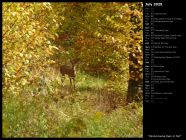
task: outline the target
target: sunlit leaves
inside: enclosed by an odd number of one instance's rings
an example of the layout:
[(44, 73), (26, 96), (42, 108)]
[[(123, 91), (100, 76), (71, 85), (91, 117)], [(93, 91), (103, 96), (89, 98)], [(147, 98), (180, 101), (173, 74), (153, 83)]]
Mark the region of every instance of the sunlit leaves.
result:
[[(58, 24), (60, 25), (58, 32), (58, 38), (56, 43), (61, 46), (63, 52), (68, 52), (72, 55), (81, 59), (82, 69), (86, 69), (88, 68), (82, 67), (86, 65), (90, 67), (88, 69), (100, 69), (105, 68), (110, 70), (110, 77), (114, 76), (117, 81), (121, 74), (122, 73), (128, 74), (127, 66), (129, 69), (129, 65), (141, 70), (142, 66), (142, 35), (142, 22), (143, 20), (142, 7), (141, 3), (125, 3), (127, 2), (120, 3), (114, 2), (112, 3), (72, 3), (54, 4), (52, 5), (56, 11), (59, 18), (62, 18)], [(128, 59), (131, 53), (135, 60), (130, 60), (130, 64)], [(139, 77), (135, 73), (135, 77)], [(64, 57), (65, 59), (70, 57)], [(122, 83), (126, 83), (123, 80)]]
[[(22, 71), (31, 71), (32, 73), (31, 67), (41, 68), (42, 66), (46, 66), (50, 63), (54, 63), (50, 56), (53, 55), (57, 63), (68, 58), (77, 57), (81, 59), (82, 69), (84, 64), (90, 68), (107, 69), (111, 74), (117, 79), (124, 71), (128, 71), (126, 67), (132, 66), (136, 69), (142, 71), (142, 60), (143, 62), (142, 49), (142, 26), (143, 22), (142, 7), (142, 3), (128, 3), (124, 2), (120, 3), (115, 2), (111, 3), (3, 3), (3, 62), (5, 75), (10, 77), (14, 76), (23, 77)], [(129, 60), (128, 61), (130, 55), (134, 58)], [(11, 80), (9, 79), (3, 80), (7, 82)]]
[[(28, 82), (30, 77), (23, 72), (29, 72), (31, 76), (32, 72), (29, 67), (41, 67), (47, 64), (48, 58), (53, 52), (52, 48), (47, 46), (52, 45), (47, 40), (53, 37), (52, 32), (56, 29), (54, 22), (56, 24), (55, 15), (51, 16), (52, 14), (52, 8), (49, 3), (3, 3), (3, 60), (4, 86), (4, 90), (8, 90), (13, 93), (20, 92), (19, 88), (21, 89), (23, 85), (29, 84)], [(51, 24), (47, 23), (51, 20)], [(17, 87), (17, 83), (19, 83), (19, 87)], [(17, 90), (15, 90), (16, 85)]]

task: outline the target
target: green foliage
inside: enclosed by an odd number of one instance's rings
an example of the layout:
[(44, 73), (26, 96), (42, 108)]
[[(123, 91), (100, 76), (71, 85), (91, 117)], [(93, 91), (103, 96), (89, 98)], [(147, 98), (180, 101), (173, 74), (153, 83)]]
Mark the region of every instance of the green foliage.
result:
[[(104, 112), (98, 111), (91, 107), (90, 103), (85, 105), (85, 102), (89, 102), (88, 100), (81, 103), (79, 99), (72, 104), (68, 104), (68, 100), (64, 99), (56, 103), (53, 99), (46, 96), (41, 95), (34, 97), (27, 95), (21, 95), (14, 101), (15, 97), (8, 97), (4, 98), (3, 105), (3, 137), (142, 137), (142, 122), (143, 110), (141, 104), (132, 103), (127, 106), (119, 108), (115, 110), (108, 114)], [(80, 98), (84, 95), (79, 95)]]
[[(41, 94), (33, 96), (29, 94), (22, 94), (18, 96), (8, 96), (7, 94), (3, 98), (3, 137), (134, 137), (142, 137), (142, 123), (143, 109), (140, 103), (132, 103), (126, 106), (120, 105), (120, 107), (113, 109), (111, 104), (119, 104), (119, 100), (113, 101), (118, 95), (114, 93), (108, 98), (108, 94), (103, 87), (106, 82), (104, 79), (99, 79), (94, 78), (95, 83), (102, 81), (102, 87), (97, 88), (99, 92), (94, 87), (90, 90), (82, 90), (80, 94), (79, 92), (69, 95), (67, 95), (61, 98), (61, 92), (53, 94)], [(93, 83), (90, 82), (88, 86), (87, 82), (93, 77), (86, 77), (88, 75), (82, 75), (76, 80), (83, 85), (87, 84), (88, 87), (92, 87)], [(58, 79), (54, 79), (53, 83), (58, 83)], [(80, 79), (84, 76), (85, 80)], [(107, 112), (108, 108), (111, 111)]]
[(82, 73), (78, 72), (77, 77), (77, 86), (80, 91), (83, 90), (81, 91), (86, 90), (94, 90), (99, 89), (104, 87), (106, 83), (104, 78), (98, 75), (98, 77), (91, 76), (85, 73), (81, 72)]

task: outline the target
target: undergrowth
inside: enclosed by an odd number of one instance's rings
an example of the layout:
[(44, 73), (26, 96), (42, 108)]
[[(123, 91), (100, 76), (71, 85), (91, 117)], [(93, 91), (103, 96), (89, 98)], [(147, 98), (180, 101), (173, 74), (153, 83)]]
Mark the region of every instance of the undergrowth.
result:
[[(77, 87), (76, 91), (69, 91), (67, 95), (62, 96), (63, 91), (57, 90), (52, 90), (46, 94), (42, 94), (45, 90), (42, 90), (41, 94), (32, 94), (28, 92), (15, 96), (8, 94), (3, 94), (3, 137), (11, 137), (15, 138), (20, 137), (52, 138), (71, 137), (111, 137), (115, 138), (120, 137), (142, 137), (143, 131), (143, 108), (142, 103), (138, 103), (134, 102), (129, 104), (124, 104), (125, 100), (123, 99), (119, 105), (119, 100), (109, 102), (110, 99), (114, 99), (119, 96), (114, 93), (114, 92), (107, 97), (108, 93), (104, 89), (105, 84), (103, 79), (97, 79), (93, 77), (89, 77), (88, 75), (82, 75), (79, 77), (77, 77)], [(57, 88), (59, 83), (59, 78), (57, 83), (55, 88)], [(55, 85), (55, 81), (50, 84)], [(47, 88), (51, 87), (48, 83)], [(112, 106), (118, 103), (118, 106)]]

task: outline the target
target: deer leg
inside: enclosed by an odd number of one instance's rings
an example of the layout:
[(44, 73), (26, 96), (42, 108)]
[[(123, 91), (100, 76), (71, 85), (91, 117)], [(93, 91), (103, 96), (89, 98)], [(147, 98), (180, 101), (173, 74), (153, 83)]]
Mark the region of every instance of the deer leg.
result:
[(61, 80), (62, 88), (64, 85), (64, 75), (63, 77), (62, 75)]
[(72, 78), (70, 78), (70, 86), (72, 86)]
[(75, 78), (73, 78), (73, 84), (75, 90)]
[(63, 73), (61, 77), (61, 83), (63, 88), (65, 86), (64, 81), (65, 83), (65, 75)]

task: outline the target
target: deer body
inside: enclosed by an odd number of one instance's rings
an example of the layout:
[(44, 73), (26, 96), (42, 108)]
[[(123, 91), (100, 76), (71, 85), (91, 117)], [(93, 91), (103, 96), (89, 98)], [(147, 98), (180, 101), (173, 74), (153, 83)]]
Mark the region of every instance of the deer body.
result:
[(75, 90), (75, 80), (76, 72), (75, 63), (71, 61), (71, 65), (73, 66), (63, 65), (60, 67), (60, 72), (63, 77), (66, 75), (69, 77), (70, 81), (70, 85), (72, 86), (72, 83)]

